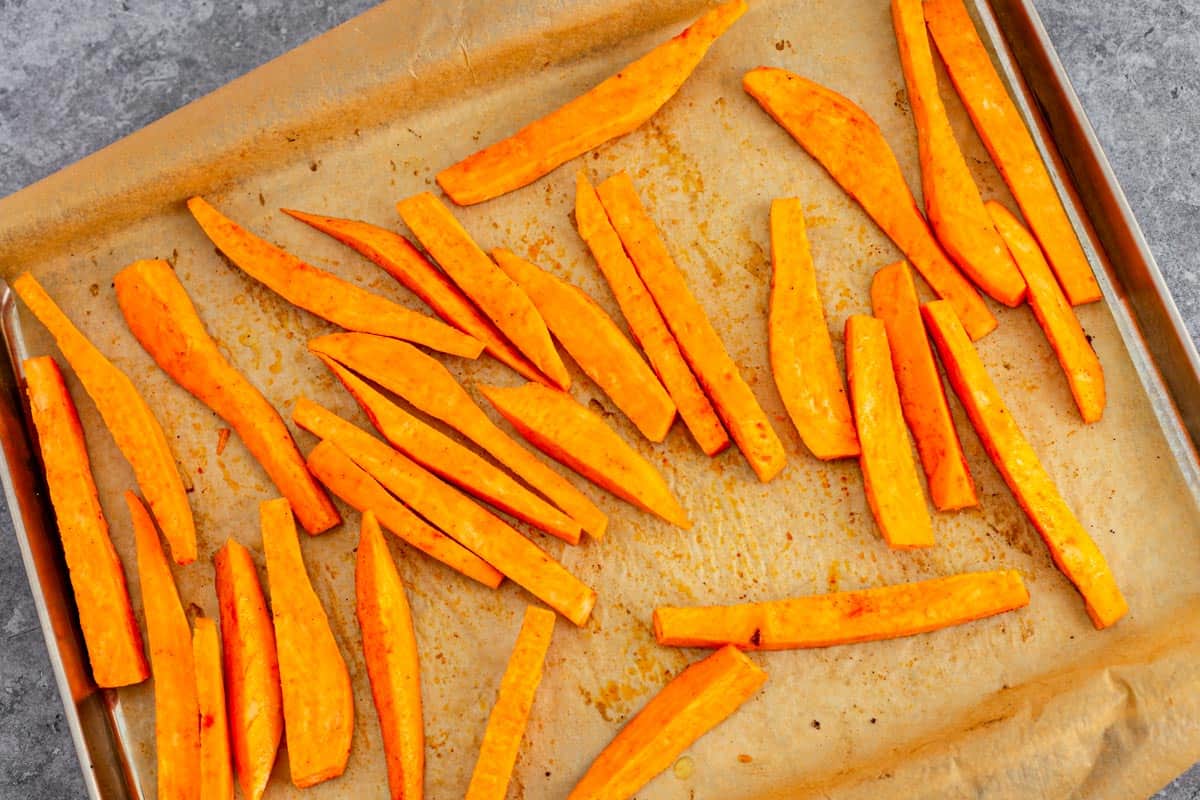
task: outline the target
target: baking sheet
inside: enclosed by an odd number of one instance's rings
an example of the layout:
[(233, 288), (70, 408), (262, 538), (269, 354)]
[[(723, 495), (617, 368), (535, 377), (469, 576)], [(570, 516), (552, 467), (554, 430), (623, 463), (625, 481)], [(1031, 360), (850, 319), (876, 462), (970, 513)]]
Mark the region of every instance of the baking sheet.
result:
[[(822, 464), (805, 453), (770, 379), (765, 342), (769, 262), (766, 209), (774, 196), (802, 196), (831, 331), (868, 307), (870, 275), (899, 254), (856, 205), (740, 89), (741, 74), (761, 64), (786, 67), (849, 95), (879, 122), (914, 189), (920, 187), (914, 135), (885, 0), (760, 0), (717, 44), (677, 96), (643, 128), (506, 197), (456, 213), (484, 247), (506, 245), (578, 283), (619, 319), (614, 302), (570, 223), (574, 168), (585, 165), (595, 180), (628, 169), (694, 288), (783, 438), (791, 462), (779, 480), (760, 485), (735, 449), (707, 460), (678, 425), (663, 446), (649, 447), (623, 417), (610, 412), (610, 422), (660, 467), (697, 524), (683, 533), (589, 487), (612, 518), (607, 539), (572, 548), (535, 533), (532, 537), (601, 593), (587, 628), (558, 625), (510, 796), (562, 798), (617, 729), (671, 676), (702, 653), (656, 647), (648, 621), (656, 604), (723, 603), (854, 588), (1004, 566), (1022, 570), (1034, 599), (1020, 612), (917, 638), (816, 651), (754, 654), (771, 676), (763, 692), (637, 795), (644, 798), (1131, 796), (1158, 788), (1200, 753), (1195, 729), (1200, 648), (1188, 633), (1199, 614), (1192, 577), (1200, 566), (1199, 516), (1190, 453), (1172, 451), (1169, 408), (1149, 397), (1120, 332), (1131, 330), (1120, 303), (1078, 310), (1106, 370), (1110, 403), (1102, 423), (1082, 427), (1055, 359), (1027, 309), (993, 308), (1002, 323), (979, 347), (1009, 406), (1065, 496), (1107, 556), (1130, 602), (1131, 614), (1114, 630), (1098, 634), (988, 460), (955, 400), (951, 402), (984, 505), (934, 519), (939, 546), (927, 552), (892, 553), (875, 530), (855, 463)], [(301, 393), (366, 423), (303, 344), (331, 327), (287, 304), (224, 262), (189, 217), (181, 201), (199, 191), (235, 220), (320, 266), (417, 308), (419, 304), (368, 261), (277, 211), (282, 205), (398, 227), (394, 201), (432, 186), (436, 171), (581, 92), (680, 28), (704, 6), (697, 2), (460, 3), (385, 5), (69, 170), (0, 203), (0, 273), (31, 269), (86, 333), (128, 373), (163, 420), (192, 493), (202, 558), (175, 573), (185, 604), (215, 616), (210, 556), (228, 536), (259, 550), (257, 504), (276, 492), (236, 438), (217, 456), (219, 419), (159, 371), (125, 328), (110, 285), (113, 273), (135, 258), (167, 257), (228, 355), (286, 416)], [(429, 798), (462, 796), (527, 595), (510, 584), (492, 594), (392, 542), (413, 603), (424, 673)], [(304, 541), (304, 553), (356, 683), (355, 747), (345, 777), (305, 791), (304, 797), (379, 796), (385, 789), (384, 763), (353, 613), (353, 563), (357, 514), (342, 529)], [(132, 571), (133, 542), (120, 492), (134, 483), (90, 401), (71, 377), (116, 545)], [(144, 686), (120, 691), (118, 713), (145, 796), (153, 796), (152, 696)], [(1014, 207), (943, 74), (944, 100), (982, 190)], [(463, 380), (517, 381), (495, 362), (446, 361)], [(22, 316), (21, 334), (32, 353), (57, 352), (39, 325)], [(576, 398), (613, 410), (586, 377), (574, 369)], [(281, 756), (270, 796), (296, 797)]]

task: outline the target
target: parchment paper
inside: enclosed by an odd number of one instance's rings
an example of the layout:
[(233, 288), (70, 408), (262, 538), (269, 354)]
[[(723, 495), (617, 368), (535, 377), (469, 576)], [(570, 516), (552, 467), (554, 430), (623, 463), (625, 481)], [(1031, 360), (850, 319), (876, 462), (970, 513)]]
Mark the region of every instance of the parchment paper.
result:
[[(655, 605), (761, 600), (1003, 567), (1019, 568), (1029, 583), (1033, 602), (1019, 612), (920, 637), (822, 650), (753, 655), (771, 676), (763, 691), (638, 794), (638, 798), (1123, 797), (1148, 794), (1200, 755), (1196, 575), (1200, 565), (1199, 519), (1190, 461), (1174, 456), (1136, 370), (1109, 309), (1099, 303), (1078, 310), (1105, 367), (1110, 405), (1098, 425), (1082, 426), (1057, 363), (1028, 310), (993, 307), (1001, 327), (978, 345), (1010, 408), (1069, 502), (1111, 562), (1132, 609), (1116, 629), (1099, 634), (990, 463), (955, 400), (951, 401), (983, 507), (934, 517), (938, 547), (914, 554), (889, 551), (873, 524), (855, 462), (824, 464), (808, 455), (782, 409), (767, 363), (768, 204), (776, 196), (804, 198), (821, 291), (837, 345), (846, 316), (869, 311), (869, 278), (900, 255), (857, 206), (740, 89), (741, 74), (760, 63), (786, 67), (849, 95), (879, 122), (915, 191), (920, 188), (914, 133), (885, 0), (760, 0), (717, 44), (676, 97), (642, 129), (511, 195), (456, 213), (484, 247), (505, 245), (578, 283), (620, 320), (615, 304), (571, 223), (574, 169), (584, 165), (596, 181), (628, 169), (695, 290), (785, 442), (791, 460), (781, 478), (762, 486), (735, 449), (711, 461), (700, 453), (679, 423), (663, 446), (650, 446), (576, 368), (574, 390), (660, 467), (697, 524), (683, 533), (589, 486), (612, 519), (608, 538), (573, 548), (532, 532), (535, 540), (601, 593), (593, 619), (583, 630), (559, 623), (510, 792), (513, 798), (562, 798), (605, 744), (667, 679), (704, 653), (657, 647), (648, 624)], [(366, 425), (353, 403), (305, 350), (305, 340), (332, 328), (257, 285), (223, 260), (186, 213), (182, 200), (198, 191), (234, 219), (312, 262), (416, 308), (419, 303), (368, 261), (277, 211), (286, 206), (398, 227), (394, 201), (432, 186), (436, 171), (566, 101), (678, 30), (703, 7), (700, 2), (459, 2), (384, 5), (54, 177), (0, 202), (0, 264), (6, 277), (31, 268), (82, 329), (130, 375), (163, 421), (192, 492), (202, 557), (175, 572), (185, 604), (215, 616), (210, 555), (230, 536), (260, 551), (257, 504), (277, 493), (235, 436), (217, 456), (219, 419), (156, 368), (122, 323), (111, 286), (112, 274), (135, 258), (168, 257), (225, 352), (285, 415), (303, 393)], [(413, 604), (421, 650), (431, 799), (463, 795), (524, 604), (532, 599), (511, 584), (490, 593), (391, 540)], [(354, 617), (353, 564), (358, 515), (348, 511), (344, 527), (303, 542), (305, 559), (355, 678), (357, 720), (347, 775), (302, 793), (309, 798), (384, 796), (385, 768)], [(90, 401), (72, 377), (106, 511), (138, 602), (132, 537), (120, 493), (134, 481)], [(121, 692), (121, 709), (147, 796), (154, 796), (153, 708), (149, 684)], [(943, 74), (943, 94), (983, 193), (1014, 207)], [(514, 383), (517, 376), (488, 359), (446, 361), (461, 379)], [(26, 317), (24, 331), (32, 353), (57, 352), (39, 324)], [(295, 797), (282, 752), (268, 797)]]

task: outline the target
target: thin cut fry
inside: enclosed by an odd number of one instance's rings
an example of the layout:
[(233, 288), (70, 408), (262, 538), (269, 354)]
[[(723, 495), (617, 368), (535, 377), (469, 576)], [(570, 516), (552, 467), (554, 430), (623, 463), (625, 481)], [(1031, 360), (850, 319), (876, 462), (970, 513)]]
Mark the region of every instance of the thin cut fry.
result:
[(200, 727), (200, 800), (233, 800), (234, 788), (225, 692), (221, 664), (221, 651), (215, 623), (209, 618), (196, 618), (193, 633), (193, 652), (196, 674)]

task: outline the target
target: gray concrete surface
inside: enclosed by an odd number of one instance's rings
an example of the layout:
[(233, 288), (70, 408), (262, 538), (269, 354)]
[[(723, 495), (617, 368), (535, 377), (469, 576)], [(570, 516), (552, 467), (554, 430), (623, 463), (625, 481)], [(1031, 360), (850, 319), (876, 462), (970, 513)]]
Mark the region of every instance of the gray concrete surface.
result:
[[(367, 8), (370, 0), (295, 3), (288, 1), (162, 0), (0, 0), (0, 196), (9, 194), (115, 140)], [(1043, 18), (1192, 332), (1200, 336), (1200, 272), (1192, 266), (1200, 247), (1200, 226), (1194, 222), (1200, 206), (1200, 101), (1200, 0), (1035, 0)], [(42, 638), (6, 514), (0, 510), (0, 800), (33, 800), (83, 797), (78, 764), (66, 733)], [(1195, 767), (1156, 795), (1157, 800), (1200, 799), (1200, 767)]]

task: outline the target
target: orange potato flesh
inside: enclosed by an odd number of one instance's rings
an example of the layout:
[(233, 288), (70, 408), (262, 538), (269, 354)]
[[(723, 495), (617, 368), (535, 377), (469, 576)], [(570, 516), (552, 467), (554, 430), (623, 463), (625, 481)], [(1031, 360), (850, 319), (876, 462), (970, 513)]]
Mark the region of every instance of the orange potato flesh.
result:
[(196, 674), (200, 727), (200, 800), (234, 800), (234, 786), (224, 684), (221, 665), (221, 651), (215, 622), (207, 618), (197, 618), (193, 629), (193, 652)]

